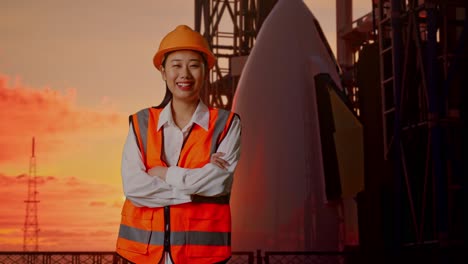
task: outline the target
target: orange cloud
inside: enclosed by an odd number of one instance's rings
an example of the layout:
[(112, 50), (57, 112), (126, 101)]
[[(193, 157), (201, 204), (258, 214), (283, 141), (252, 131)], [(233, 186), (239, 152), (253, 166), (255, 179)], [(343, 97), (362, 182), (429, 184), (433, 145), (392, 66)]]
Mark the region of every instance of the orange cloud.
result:
[[(40, 250), (50, 251), (91, 250), (89, 249), (110, 251), (114, 249), (120, 218), (120, 209), (122, 205), (121, 190), (111, 185), (99, 184), (70, 177), (39, 176), (38, 181), (38, 222), (40, 230), (39, 234)], [(16, 176), (8, 176), (0, 173), (0, 192), (2, 196), (0, 211), (0, 250), (22, 250), (23, 234), (22, 230), (24, 225), (26, 205), (24, 201), (27, 197), (27, 177), (22, 175)]]
[(89, 206), (94, 207), (101, 207), (106, 206), (106, 203), (101, 201), (93, 201), (89, 203)]
[[(41, 139), (39, 148), (46, 153), (57, 150), (62, 149), (67, 141), (64, 137), (82, 132), (89, 133), (117, 127), (121, 129), (126, 119), (126, 116), (111, 109), (106, 109), (102, 107), (90, 108), (79, 107), (76, 103), (77, 93), (75, 89), (69, 89), (65, 92), (60, 92), (48, 87), (42, 88), (32, 88), (22, 84), (20, 80), (16, 79), (11, 86), (9, 82), (9, 77), (0, 74), (0, 117), (2, 121), (0, 128), (0, 163), (16, 161), (20, 158), (28, 157), (31, 152), (31, 138), (35, 136)], [(103, 98), (104, 107), (110, 105), (109, 98)]]

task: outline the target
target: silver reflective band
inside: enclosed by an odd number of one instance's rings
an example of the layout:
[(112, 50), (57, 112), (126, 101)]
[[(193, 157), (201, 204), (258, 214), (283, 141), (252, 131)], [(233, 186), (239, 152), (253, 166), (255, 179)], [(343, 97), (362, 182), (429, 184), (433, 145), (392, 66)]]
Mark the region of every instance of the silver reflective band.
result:
[(158, 245), (163, 246), (164, 244), (164, 232), (160, 231), (152, 231), (151, 234), (150, 245)]
[[(170, 241), (171, 245), (195, 245), (218, 246), (230, 246), (231, 238), (231, 232), (212, 232), (190, 231), (188, 232), (171, 232), (170, 237)], [(120, 224), (119, 237), (129, 240), (144, 244), (164, 246), (164, 232), (156, 231), (149, 231)]]
[(145, 109), (143, 110), (138, 112), (137, 115), (138, 124), (140, 129), (140, 134), (142, 142), (143, 152), (146, 156), (147, 150), (147, 133), (148, 127), (149, 111), (150, 113), (149, 109)]
[(226, 125), (226, 123), (229, 117), (230, 112), (222, 109), (218, 109), (218, 114), (214, 129), (211, 145), (211, 152), (209, 153), (213, 154), (216, 153), (218, 145), (217, 144), (218, 139), (224, 129)]
[(141, 243), (146, 244), (150, 241), (151, 233), (151, 231), (148, 231), (136, 228), (121, 224), (120, 227), (119, 233), (119, 237), (129, 240)]
[(231, 238), (231, 232), (212, 232), (190, 231), (187, 232), (172, 232), (170, 237), (171, 241), (171, 245), (194, 245), (215, 246), (230, 246)]

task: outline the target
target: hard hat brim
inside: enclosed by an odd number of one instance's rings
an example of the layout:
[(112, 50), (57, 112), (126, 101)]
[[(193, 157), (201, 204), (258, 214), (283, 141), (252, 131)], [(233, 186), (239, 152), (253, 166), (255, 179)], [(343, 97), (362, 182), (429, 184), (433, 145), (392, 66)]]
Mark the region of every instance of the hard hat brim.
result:
[(207, 41), (199, 32), (192, 30), (189, 26), (185, 25), (178, 25), (174, 30), (170, 32), (162, 39), (158, 50), (153, 59), (153, 63), (155, 67), (159, 70), (161, 70), (164, 58), (167, 53), (176, 51), (181, 50), (189, 50), (196, 51), (200, 52), (205, 55), (205, 60), (206, 58), (208, 68), (211, 69), (215, 64), (216, 58), (212, 52), (211, 53), (210, 47)]
[(208, 69), (212, 69), (214, 66), (216, 62), (216, 57), (208, 50), (196, 47), (184, 46), (180, 47), (176, 47), (159, 50), (155, 55), (153, 59), (153, 63), (155, 67), (159, 70), (161, 70), (163, 61), (166, 54), (172, 52), (180, 50), (189, 50), (196, 51), (200, 52), (205, 55), (206, 60), (208, 65)]

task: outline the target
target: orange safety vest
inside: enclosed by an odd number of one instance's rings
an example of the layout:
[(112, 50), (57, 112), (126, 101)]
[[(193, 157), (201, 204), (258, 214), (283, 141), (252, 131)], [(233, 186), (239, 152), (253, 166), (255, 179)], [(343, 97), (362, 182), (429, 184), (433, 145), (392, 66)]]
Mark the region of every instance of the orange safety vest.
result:
[[(216, 197), (205, 197), (193, 195), (192, 202), (176, 205), (152, 208), (135, 206), (126, 198), (122, 211), (122, 217), (117, 244), (117, 252), (126, 259), (136, 263), (159, 263), (165, 251), (169, 253), (173, 263), (215, 263), (229, 259), (231, 255), (231, 219), (229, 201), (229, 195)], [(210, 117), (208, 132), (195, 123), (183, 145), (177, 166), (184, 168), (199, 168), (210, 162), (211, 154), (216, 153), (218, 146), (227, 134), (235, 114), (226, 110), (209, 108)], [(163, 128), (157, 131), (158, 118), (163, 108), (148, 108), (138, 112), (130, 117), (145, 166), (147, 170), (155, 166), (167, 166), (162, 158), (163, 152)]]

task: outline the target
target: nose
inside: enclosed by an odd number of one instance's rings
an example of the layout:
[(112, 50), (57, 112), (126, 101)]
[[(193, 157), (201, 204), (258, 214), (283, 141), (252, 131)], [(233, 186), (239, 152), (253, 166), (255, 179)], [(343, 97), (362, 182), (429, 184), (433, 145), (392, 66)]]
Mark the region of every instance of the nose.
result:
[(182, 70), (181, 75), (181, 77), (187, 79), (191, 79), (192, 77), (192, 75), (189, 68), (189, 65), (185, 65)]

